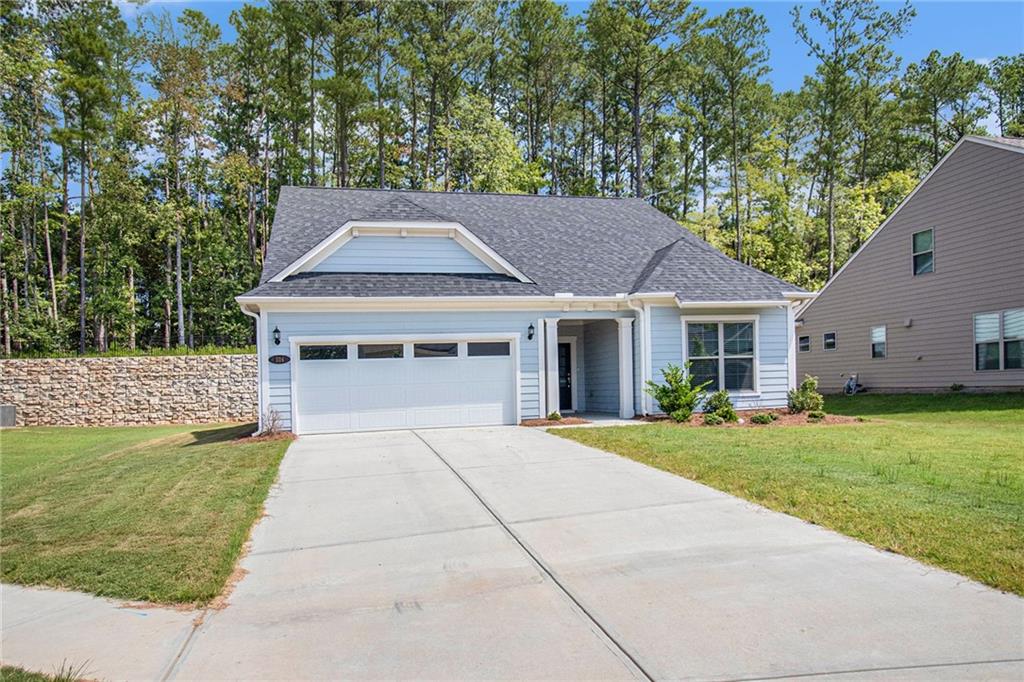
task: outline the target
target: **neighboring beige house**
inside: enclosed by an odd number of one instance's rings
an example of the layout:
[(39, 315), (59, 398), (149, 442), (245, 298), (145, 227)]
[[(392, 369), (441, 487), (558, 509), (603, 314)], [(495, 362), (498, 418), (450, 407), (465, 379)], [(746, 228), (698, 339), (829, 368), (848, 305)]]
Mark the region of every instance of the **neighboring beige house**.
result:
[(958, 383), (969, 389), (1024, 389), (1024, 139), (965, 137), (938, 164), (796, 318), (798, 374), (818, 376), (822, 392), (839, 392), (852, 372), (866, 389), (885, 391), (940, 391)]

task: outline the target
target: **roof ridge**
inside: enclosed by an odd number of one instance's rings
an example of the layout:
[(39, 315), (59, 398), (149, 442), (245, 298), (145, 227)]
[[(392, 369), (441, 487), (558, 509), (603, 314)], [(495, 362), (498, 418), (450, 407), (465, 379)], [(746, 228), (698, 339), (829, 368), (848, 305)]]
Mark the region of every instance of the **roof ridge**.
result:
[(408, 193), (427, 195), (516, 197), (544, 199), (582, 199), (616, 201), (639, 201), (648, 205), (646, 201), (638, 197), (626, 196), (615, 197), (611, 196), (553, 194), (536, 194), (521, 192), (517, 193), (509, 192), (490, 192), (429, 190), (402, 188), (356, 187), (339, 187), (304, 185), (281, 185), (282, 188), (309, 190), (374, 192), (391, 194)]
[(400, 213), (408, 211), (407, 206), (414, 208), (418, 213), (424, 214), (416, 218), (423, 220), (424, 216), (431, 217), (441, 222), (450, 222), (450, 219), (422, 206), (399, 194), (394, 194), (381, 203), (369, 210), (367, 214), (358, 218), (362, 220), (385, 219), (393, 219), (392, 213)]

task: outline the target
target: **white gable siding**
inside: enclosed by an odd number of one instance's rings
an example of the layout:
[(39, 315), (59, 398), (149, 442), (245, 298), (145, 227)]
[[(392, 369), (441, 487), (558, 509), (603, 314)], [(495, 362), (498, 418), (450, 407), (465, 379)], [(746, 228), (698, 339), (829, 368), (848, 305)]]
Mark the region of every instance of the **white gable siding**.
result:
[(788, 342), (787, 309), (782, 307), (718, 310), (701, 309), (686, 313), (675, 307), (657, 306), (651, 308), (652, 378), (660, 383), (662, 370), (670, 364), (682, 365), (683, 335), (681, 318), (685, 313), (702, 317), (759, 315), (758, 338), (759, 391), (757, 395), (737, 395), (732, 398), (737, 409), (748, 409), (785, 407), (788, 388)]
[(490, 273), (494, 271), (452, 238), (439, 237), (360, 236), (349, 240), (313, 268), (312, 272), (412, 273), (443, 273), (447, 274)]

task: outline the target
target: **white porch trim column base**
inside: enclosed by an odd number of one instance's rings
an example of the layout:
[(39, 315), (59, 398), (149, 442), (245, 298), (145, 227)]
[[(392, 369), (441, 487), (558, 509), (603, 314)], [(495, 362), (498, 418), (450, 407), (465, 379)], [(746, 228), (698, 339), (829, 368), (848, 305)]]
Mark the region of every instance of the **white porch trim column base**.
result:
[(633, 343), (632, 332), (633, 318), (618, 318), (619, 386), (619, 418), (628, 419), (634, 417), (634, 378), (633, 355)]

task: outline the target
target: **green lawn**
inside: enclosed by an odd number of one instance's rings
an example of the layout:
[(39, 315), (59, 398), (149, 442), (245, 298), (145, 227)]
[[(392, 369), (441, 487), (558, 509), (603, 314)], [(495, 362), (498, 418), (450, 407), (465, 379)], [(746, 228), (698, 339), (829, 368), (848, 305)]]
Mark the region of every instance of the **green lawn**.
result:
[(865, 541), (968, 576), (992, 586), (1024, 595), (1024, 393), (996, 395), (955, 394), (932, 396), (870, 395), (828, 398), (827, 412), (867, 417), (867, 422), (844, 425), (769, 426), (748, 428), (680, 427), (669, 424), (603, 428), (555, 430), (551, 433), (635, 459)]
[(238, 438), (252, 432), (252, 425), (174, 426), (106, 428), (28, 428), (0, 431), (0, 520), (2, 527), (0, 576), (6, 582), (67, 588), (113, 597), (162, 603), (205, 603), (221, 592), (264, 501), (288, 442), (284, 440), (253, 442)]

